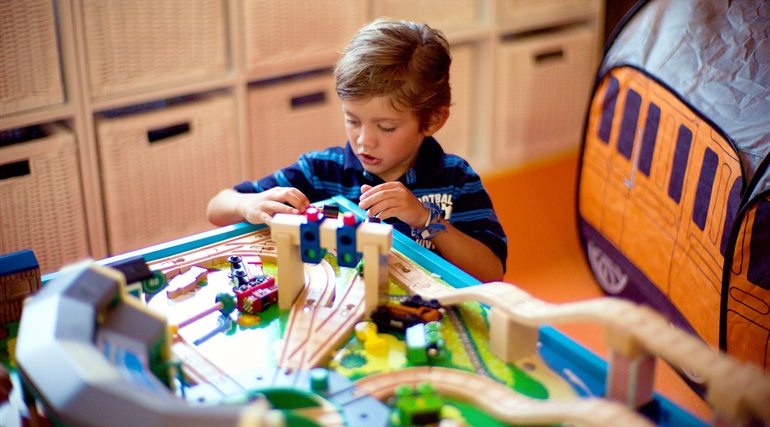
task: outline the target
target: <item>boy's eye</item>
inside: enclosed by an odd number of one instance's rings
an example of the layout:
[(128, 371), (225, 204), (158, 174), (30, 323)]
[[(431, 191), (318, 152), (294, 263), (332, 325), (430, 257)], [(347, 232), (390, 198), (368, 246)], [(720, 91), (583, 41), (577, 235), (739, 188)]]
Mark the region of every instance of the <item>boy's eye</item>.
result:
[(351, 119), (345, 119), (346, 124), (354, 125), (354, 126), (358, 124), (359, 123), (355, 120)]
[(380, 125), (378, 125), (379, 129), (384, 132), (392, 132), (397, 128), (393, 127), (387, 127)]

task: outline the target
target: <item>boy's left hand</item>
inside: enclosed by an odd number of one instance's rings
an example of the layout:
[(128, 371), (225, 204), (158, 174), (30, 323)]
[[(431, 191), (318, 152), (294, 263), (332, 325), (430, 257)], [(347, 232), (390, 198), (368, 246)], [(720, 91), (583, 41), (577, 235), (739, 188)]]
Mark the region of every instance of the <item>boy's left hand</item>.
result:
[(362, 185), (361, 190), (362, 194), (360, 198), (359, 207), (368, 211), (369, 216), (375, 216), (382, 220), (395, 217), (407, 224), (413, 228), (418, 228), (424, 225), (429, 215), (428, 209), (424, 207), (421, 201), (417, 199), (411, 191), (404, 186), (401, 182), (394, 181), (384, 183), (373, 187), (369, 185)]

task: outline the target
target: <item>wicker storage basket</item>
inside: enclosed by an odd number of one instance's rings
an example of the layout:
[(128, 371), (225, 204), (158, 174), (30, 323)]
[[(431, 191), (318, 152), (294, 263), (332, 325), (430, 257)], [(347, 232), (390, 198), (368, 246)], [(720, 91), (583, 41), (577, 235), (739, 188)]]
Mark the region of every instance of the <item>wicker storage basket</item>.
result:
[(386, 17), (394, 19), (403, 19), (426, 23), (432, 27), (445, 32), (472, 28), (476, 26), (479, 19), (479, 9), (481, 1), (477, 0), (372, 0), (372, 18)]
[(319, 150), (331, 146), (344, 144), (346, 140), (343, 117), (339, 101), (335, 91), (333, 77), (329, 72), (309, 77), (286, 80), (279, 83), (251, 87), (249, 91), (249, 121), (251, 128), (250, 141), (255, 177), (259, 178), (295, 161), (301, 153), (312, 150)]
[(20, 143), (0, 147), (0, 254), (28, 248), (33, 250), (40, 264), (41, 272), (45, 273), (57, 270), (64, 265), (88, 256), (89, 252), (76, 145), (73, 135), (65, 128), (51, 124), (42, 127), (44, 136)]
[(98, 116), (96, 123), (104, 196), (109, 250), (113, 255), (212, 228), (206, 219), (207, 202), (220, 190), (236, 184), (240, 177), (234, 100), (225, 96), (218, 96), (150, 111), (115, 117)]
[(57, 36), (52, 4), (51, 0), (27, 0), (23, 1), (0, 1), (0, 117), (23, 111), (62, 104), (64, 100), (57, 43)]
[(599, 0), (498, 0), (499, 4), (497, 17), (499, 22), (504, 24), (521, 25), (538, 25), (550, 23), (557, 23), (565, 19), (569, 19), (577, 16), (595, 13), (599, 11), (600, 4)]
[(587, 28), (578, 27), (566, 31), (536, 36), (507, 43), (501, 47), (498, 75), (498, 99), (496, 125), (496, 144), (494, 160), (500, 167), (532, 160), (579, 145), (584, 114), (591, 88), (595, 64), (596, 50), (595, 32)]
[(224, 0), (136, 0), (132, 1), (110, 0), (83, 0), (82, 7), (90, 86), (92, 98), (97, 99), (130, 91), (170, 87), (224, 75), (228, 65), (226, 27), (226, 10)]
[(316, 53), (335, 53), (341, 51), (357, 31), (366, 21), (366, 2), (358, 0), (290, 1), (258, 0), (244, 0), (244, 17), (245, 23), (247, 67), (253, 73), (262, 66), (295, 61)]
[(450, 82), (452, 93), (452, 104), (450, 108), (450, 116), (446, 124), (435, 136), (446, 152), (458, 155), (467, 159), (471, 156), (470, 137), (471, 137), (472, 87), (474, 76), (473, 47), (469, 45), (452, 46), (452, 63), (450, 71)]

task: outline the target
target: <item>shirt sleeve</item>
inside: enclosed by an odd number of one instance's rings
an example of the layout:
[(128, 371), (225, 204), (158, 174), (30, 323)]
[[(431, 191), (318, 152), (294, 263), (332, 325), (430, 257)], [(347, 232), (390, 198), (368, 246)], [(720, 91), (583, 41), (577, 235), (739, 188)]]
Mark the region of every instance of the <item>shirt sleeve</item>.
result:
[(293, 187), (298, 189), (304, 193), (310, 200), (314, 200), (318, 198), (313, 179), (313, 167), (314, 163), (313, 158), (313, 152), (302, 154), (297, 161), (271, 174), (265, 176), (255, 181), (244, 181), (234, 186), (234, 190), (243, 193), (259, 193), (275, 187)]
[(467, 162), (463, 162), (463, 172), (455, 186), (453, 209), (450, 219), (450, 223), (459, 230), (481, 242), (491, 249), (500, 260), (505, 271), (508, 252), (507, 247), (507, 238), (494, 209), (491, 199), (484, 188), (480, 178), (470, 167)]

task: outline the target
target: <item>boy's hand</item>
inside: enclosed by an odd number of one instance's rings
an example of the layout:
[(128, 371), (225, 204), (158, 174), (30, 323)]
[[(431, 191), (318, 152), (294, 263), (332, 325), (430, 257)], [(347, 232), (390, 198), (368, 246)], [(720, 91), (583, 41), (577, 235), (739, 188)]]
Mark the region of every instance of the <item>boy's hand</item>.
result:
[(395, 217), (414, 228), (418, 228), (424, 225), (430, 213), (414, 195), (411, 191), (404, 186), (401, 182), (394, 181), (384, 183), (373, 187), (369, 185), (362, 185), (359, 207), (368, 211), (369, 216), (375, 216), (383, 220), (388, 218)]
[(260, 193), (254, 194), (244, 194), (237, 207), (238, 212), (246, 221), (256, 224), (262, 223), (269, 224), (275, 213), (300, 214), (310, 205), (309, 200), (302, 192), (295, 188), (291, 187), (275, 187)]

